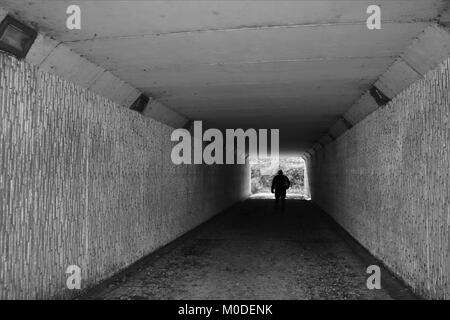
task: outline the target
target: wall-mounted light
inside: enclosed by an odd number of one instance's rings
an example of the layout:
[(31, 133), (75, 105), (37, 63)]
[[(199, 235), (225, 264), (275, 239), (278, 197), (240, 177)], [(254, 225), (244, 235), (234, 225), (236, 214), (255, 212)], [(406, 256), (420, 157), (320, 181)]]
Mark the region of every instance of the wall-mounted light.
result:
[(130, 107), (131, 110), (138, 111), (136, 112), (142, 113), (146, 107), (149, 101), (149, 97), (148, 97), (142, 93)]
[(3, 20), (0, 25), (0, 50), (10, 53), (14, 55), (19, 58), (24, 58), (37, 36), (37, 32), (33, 29), (25, 25), (19, 21), (8, 15)]
[(387, 104), (390, 100), (383, 92), (373, 85), (370, 89), (369, 91), (371, 95), (379, 106), (383, 106)]

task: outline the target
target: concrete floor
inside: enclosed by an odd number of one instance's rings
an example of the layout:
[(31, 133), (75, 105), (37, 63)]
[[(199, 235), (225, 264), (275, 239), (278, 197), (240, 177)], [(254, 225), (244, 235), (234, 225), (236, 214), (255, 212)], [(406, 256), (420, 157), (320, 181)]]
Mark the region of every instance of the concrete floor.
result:
[(285, 212), (274, 211), (273, 200), (261, 199), (250, 199), (237, 205), (191, 232), (145, 258), (121, 273), (89, 291), (82, 299), (411, 299), (415, 298), (406, 287), (383, 268), (381, 272), (382, 290), (368, 290), (366, 286), (366, 267), (378, 262), (371, 256), (310, 201), (293, 199), (288, 200)]

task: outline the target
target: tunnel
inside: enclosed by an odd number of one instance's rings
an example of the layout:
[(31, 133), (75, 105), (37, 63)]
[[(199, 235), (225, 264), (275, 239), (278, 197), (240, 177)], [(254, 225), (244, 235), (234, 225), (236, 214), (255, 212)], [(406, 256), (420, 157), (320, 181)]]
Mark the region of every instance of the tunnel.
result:
[[(98, 1), (0, 0), (0, 299), (450, 299), (450, 4), (446, 0), (310, 1)], [(305, 160), (302, 181), (305, 194), (295, 197), (287, 196), (282, 208), (275, 205), (274, 194), (259, 198), (251, 193), (252, 132), (258, 140), (257, 153), (264, 149), (276, 161), (286, 156)], [(226, 139), (229, 131), (242, 129), (244, 151)], [(272, 178), (279, 168), (276, 164), (264, 174)]]

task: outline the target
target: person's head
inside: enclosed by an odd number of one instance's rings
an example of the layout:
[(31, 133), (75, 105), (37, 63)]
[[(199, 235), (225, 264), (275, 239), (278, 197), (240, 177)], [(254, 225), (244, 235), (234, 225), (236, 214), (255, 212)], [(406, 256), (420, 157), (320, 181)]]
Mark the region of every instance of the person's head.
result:
[(281, 170), (279, 170), (278, 173), (278, 175), (283, 175), (283, 171)]

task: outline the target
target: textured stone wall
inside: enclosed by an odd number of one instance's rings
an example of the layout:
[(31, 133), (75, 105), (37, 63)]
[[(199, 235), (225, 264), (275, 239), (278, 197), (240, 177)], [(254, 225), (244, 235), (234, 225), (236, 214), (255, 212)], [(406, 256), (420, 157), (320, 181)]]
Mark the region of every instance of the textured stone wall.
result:
[(16, 59), (0, 54), (0, 298), (68, 298), (77, 293), (66, 289), (66, 267), (73, 264), (82, 268), (82, 288), (88, 287), (109, 276), (177, 237), (248, 195), (248, 166), (202, 166), (196, 165), (174, 166), (169, 158), (173, 143), (169, 140), (172, 128), (117, 105), (106, 99)]
[(323, 149), (316, 152), (309, 166), (312, 199), (318, 204), (370, 251), (422, 296), (429, 298), (450, 298), (450, 127), (450, 59), (398, 95), (388, 105), (377, 110)]

